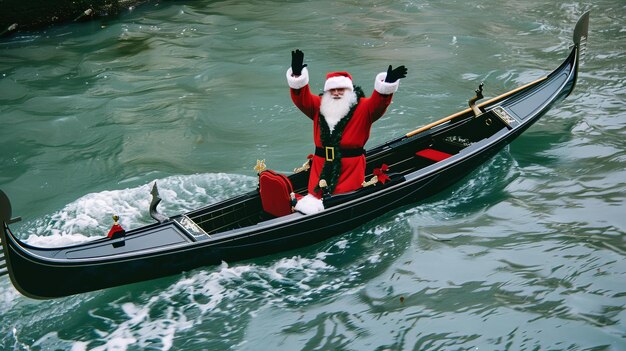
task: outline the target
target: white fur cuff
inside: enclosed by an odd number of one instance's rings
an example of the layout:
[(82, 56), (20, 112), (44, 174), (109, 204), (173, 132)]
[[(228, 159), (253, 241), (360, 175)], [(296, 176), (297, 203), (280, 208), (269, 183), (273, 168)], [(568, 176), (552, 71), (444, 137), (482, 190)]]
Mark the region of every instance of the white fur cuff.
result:
[(311, 194), (307, 194), (307, 195), (297, 201), (295, 208), (298, 211), (306, 215), (320, 212), (324, 210), (324, 208), (322, 200), (318, 198)]
[(306, 67), (304, 67), (300, 76), (296, 77), (292, 76), (293, 72), (291, 66), (287, 71), (286, 75), (289, 87), (293, 89), (300, 89), (306, 86), (309, 82), (309, 76), (308, 71)]
[(393, 94), (394, 93), (398, 90), (399, 84), (399, 80), (393, 83), (389, 83), (384, 81), (386, 77), (386, 72), (381, 72), (376, 76), (375, 83), (375, 90), (379, 93), (385, 95)]

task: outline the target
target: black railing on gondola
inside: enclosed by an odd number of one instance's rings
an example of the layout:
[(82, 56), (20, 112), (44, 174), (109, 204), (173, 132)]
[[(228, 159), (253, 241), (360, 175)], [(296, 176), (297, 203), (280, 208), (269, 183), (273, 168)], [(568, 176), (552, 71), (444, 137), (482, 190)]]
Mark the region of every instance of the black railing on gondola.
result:
[[(5, 259), (4, 254), (3, 252), (0, 252), (0, 276), (6, 275), (8, 272), (7, 263)], [(0, 241), (0, 248), (1, 246), (2, 245)]]

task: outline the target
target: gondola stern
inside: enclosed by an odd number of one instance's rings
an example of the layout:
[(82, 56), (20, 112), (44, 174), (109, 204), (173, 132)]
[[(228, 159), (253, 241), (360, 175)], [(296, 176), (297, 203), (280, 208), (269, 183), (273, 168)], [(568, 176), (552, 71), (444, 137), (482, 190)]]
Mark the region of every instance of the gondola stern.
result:
[(46, 297), (36, 295), (23, 288), (19, 278), (14, 273), (13, 261), (12, 258), (15, 254), (14, 247), (22, 245), (21, 241), (15, 237), (9, 228), (9, 224), (17, 222), (22, 219), (19, 217), (16, 218), (12, 217), (12, 210), (10, 201), (5, 192), (0, 189), (0, 222), (1, 226), (0, 231), (0, 245), (2, 248), (2, 257), (0, 264), (3, 268), (0, 271), (0, 276), (9, 275), (11, 281), (16, 290), (25, 296), (34, 299), (46, 299)]
[(10, 234), (8, 226), (12, 221), (12, 209), (10, 201), (8, 197), (4, 191), (0, 189), (0, 223), (1, 227), (0, 234), (0, 246), (2, 249), (2, 258), (0, 262), (0, 266), (3, 268), (0, 272), (0, 276), (8, 274), (11, 270), (10, 263), (9, 246)]
[(46, 297), (36, 296), (22, 286), (19, 277), (15, 275), (13, 257), (16, 253), (13, 249), (15, 242), (20, 240), (16, 239), (9, 229), (7, 221), (3, 219), (2, 222), (2, 227), (0, 231), (0, 238), (3, 256), (1, 264), (4, 266), (0, 274), (0, 276), (8, 275), (12, 284), (18, 292), (27, 297), (34, 299), (46, 299)]

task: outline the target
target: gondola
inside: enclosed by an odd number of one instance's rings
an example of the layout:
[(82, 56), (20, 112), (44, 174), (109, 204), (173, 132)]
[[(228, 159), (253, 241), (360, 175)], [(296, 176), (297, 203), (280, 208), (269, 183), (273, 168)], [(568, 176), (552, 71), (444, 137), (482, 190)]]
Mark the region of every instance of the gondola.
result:
[[(24, 295), (36, 299), (57, 298), (177, 274), (200, 267), (262, 256), (309, 245), (346, 232), (399, 207), (420, 202), (455, 183), (484, 163), (533, 124), (555, 104), (569, 95), (575, 87), (580, 56), (587, 38), (589, 12), (579, 19), (574, 31), (574, 44), (566, 60), (556, 69), (546, 76), (489, 100), (477, 103), (482, 94), (482, 85), (468, 108), (371, 149), (366, 154), (368, 180), (376, 174), (387, 179), (346, 194), (325, 196), (323, 212), (306, 215), (296, 212), (276, 217), (265, 211), (259, 191), (253, 191), (179, 215), (169, 217), (158, 212), (158, 191), (155, 184), (150, 211), (155, 223), (107, 237), (67, 247), (47, 248), (33, 247), (16, 238), (9, 226), (20, 219), (12, 217), (11, 204), (6, 194), (0, 190), (0, 213), (3, 260), (0, 264), (0, 274), (8, 274), (15, 288)], [(306, 194), (308, 174), (306, 170), (288, 175), (295, 193)], [(388, 167), (386, 174), (380, 172)]]

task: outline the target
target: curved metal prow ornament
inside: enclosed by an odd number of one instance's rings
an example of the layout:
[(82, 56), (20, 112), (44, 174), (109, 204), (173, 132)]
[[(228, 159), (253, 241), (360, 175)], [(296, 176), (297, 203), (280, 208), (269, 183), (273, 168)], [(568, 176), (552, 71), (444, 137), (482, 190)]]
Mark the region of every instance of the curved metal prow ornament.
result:
[(477, 105), (476, 107), (476, 102), (484, 97), (483, 94), (483, 88), (484, 84), (482, 81), (479, 85), (478, 89), (475, 90), (476, 96), (475, 96), (468, 101), (469, 106), (472, 110), (474, 114), (474, 118), (482, 114), (483, 113)]
[(159, 213), (157, 209), (158, 204), (160, 203), (162, 199), (160, 198), (158, 190), (156, 180), (151, 191), (152, 198), (149, 209), (150, 215), (151, 217), (160, 223), (168, 222), (169, 218), (168, 217), (164, 215)]
[(587, 11), (580, 17), (575, 27), (573, 35), (573, 39), (574, 45), (578, 46), (579, 50), (580, 58), (584, 57), (586, 50), (589, 26), (589, 17), (590, 11)]

